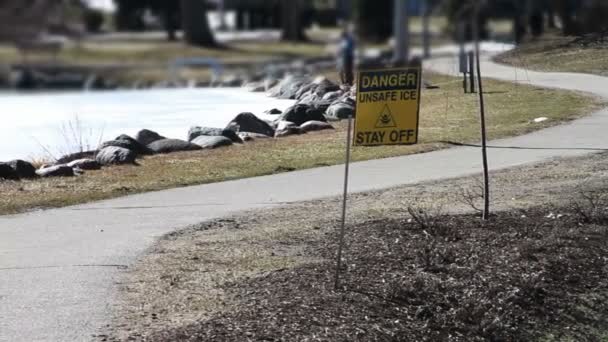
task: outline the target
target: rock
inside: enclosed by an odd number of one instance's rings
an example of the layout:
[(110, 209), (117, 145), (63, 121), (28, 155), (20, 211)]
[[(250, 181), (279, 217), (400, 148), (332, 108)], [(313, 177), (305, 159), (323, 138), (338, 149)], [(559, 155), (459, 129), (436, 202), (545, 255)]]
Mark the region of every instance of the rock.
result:
[(11, 166), (6, 163), (0, 163), (0, 179), (9, 180), (18, 180), (19, 178), (15, 171)]
[(145, 129), (140, 131), (136, 134), (135, 139), (137, 141), (142, 145), (146, 146), (156, 141), (166, 139), (166, 138), (153, 131)]
[(213, 149), (224, 146), (229, 146), (233, 144), (232, 140), (228, 139), (227, 137), (221, 136), (211, 136), (201, 135), (194, 139), (192, 143), (199, 146), (203, 149)]
[(322, 98), (325, 94), (332, 92), (334, 92), (340, 90), (340, 86), (334, 83), (328, 79), (324, 77), (320, 77), (322, 78), (319, 78), (314, 81), (317, 85), (315, 88), (314, 92), (317, 96)]
[(319, 100), (312, 103), (310, 105), (321, 112), (321, 113), (325, 113), (329, 107), (332, 103), (332, 101)]
[(299, 126), (294, 123), (289, 121), (278, 121), (277, 124), (277, 130), (284, 130), (291, 127), (296, 127)]
[(95, 74), (90, 74), (86, 79), (84, 83), (83, 88), (85, 90), (101, 90), (106, 89), (106, 84), (105, 79)]
[(71, 154), (66, 155), (57, 160), (56, 164), (67, 164), (75, 160), (82, 159), (89, 159), (93, 158), (94, 160), (96, 153), (97, 155), (97, 151), (86, 151), (84, 152), (79, 152)]
[(239, 135), (239, 137), (244, 141), (251, 141), (257, 139), (267, 139), (272, 137), (262, 134), (246, 132), (241, 132), (237, 134)]
[(243, 85), (244, 81), (241, 77), (235, 74), (231, 74), (233, 75), (229, 75), (225, 76), (221, 82), (221, 86), (226, 87), (239, 87)]
[(341, 98), (341, 96), (345, 93), (340, 90), (337, 91), (329, 92), (324, 95), (323, 94), (322, 100), (325, 101), (330, 101), (332, 102)]
[(312, 106), (313, 103), (322, 99), (317, 95), (314, 93), (307, 93), (304, 97), (299, 100), (298, 103), (305, 104)]
[(41, 86), (41, 82), (39, 78), (32, 69), (27, 68), (20, 70), (16, 70), (11, 73), (10, 82), (12, 88), (23, 90), (28, 90), (35, 89)]
[(260, 119), (251, 113), (240, 113), (227, 125), (226, 129), (233, 130), (237, 132), (245, 132), (263, 134), (271, 137), (275, 135), (275, 130), (266, 122)]
[(327, 121), (323, 114), (324, 112), (318, 108), (311, 106), (307, 104), (297, 104), (285, 110), (281, 116), (279, 120), (293, 122), (297, 126), (298, 126), (308, 121)]
[(269, 125), (276, 131), (277, 127), (277, 121), (264, 119), (263, 121), (267, 123)]
[(327, 117), (333, 120), (337, 120), (346, 119), (350, 117), (355, 117), (355, 108), (353, 104), (345, 102), (338, 102), (333, 104), (327, 109), (326, 114)]
[(152, 154), (152, 151), (148, 148), (140, 143), (136, 140), (126, 135), (121, 135), (114, 140), (105, 142), (100, 145), (99, 150), (100, 150), (106, 147), (112, 146), (124, 148), (128, 149), (134, 152), (138, 155), (147, 155)]
[(86, 76), (78, 72), (62, 72), (56, 73), (44, 72), (40, 72), (43, 83), (43, 87), (47, 89), (82, 89), (86, 81)]
[(200, 146), (193, 144), (189, 142), (177, 139), (162, 139), (164, 140), (159, 140), (152, 143), (146, 146), (155, 153), (171, 153), (176, 152), (187, 151), (200, 150), (201, 148)]
[(277, 115), (282, 114), (282, 111), (279, 110), (275, 108), (273, 109), (271, 109), (264, 112), (265, 114), (272, 115)]
[(272, 90), (270, 96), (282, 99), (295, 99), (298, 91), (305, 84), (309, 82), (309, 79), (306, 77), (291, 75), (287, 76)]
[(324, 95), (331, 92), (335, 92), (340, 90), (340, 86), (334, 83), (325, 77), (321, 76), (316, 79), (311, 83), (301, 86), (297, 92), (295, 98), (301, 102), (312, 102), (323, 98)]
[(313, 93), (317, 86), (317, 84), (313, 83), (308, 83), (310, 84), (305, 84), (301, 86), (295, 95), (295, 99), (300, 100), (304, 97), (309, 95)]
[(243, 87), (247, 89), (247, 91), (254, 92), (264, 92), (266, 91), (266, 87), (264, 82), (263, 81), (260, 81), (256, 82), (250, 82), (243, 85)]
[(304, 132), (308, 132), (324, 130), (333, 129), (335, 128), (330, 124), (326, 122), (318, 121), (308, 121), (300, 126), (300, 129)]
[(191, 127), (188, 133), (188, 141), (192, 142), (195, 139), (200, 136), (221, 136), (225, 137), (229, 139), (235, 143), (243, 143), (243, 141), (234, 130), (217, 128), (213, 128), (194, 126), (196, 127)]
[(182, 83), (178, 81), (168, 80), (164, 80), (154, 83), (151, 87), (151, 88), (156, 89), (165, 89), (178, 88), (182, 88), (186, 86)]
[(36, 178), (37, 176), (35, 167), (30, 163), (26, 161), (20, 160), (14, 160), (7, 163), (5, 163), (12, 168), (17, 177), (21, 179), (25, 179)]
[(61, 165), (56, 165), (43, 168), (36, 171), (37, 175), (44, 178), (49, 177), (70, 177), (75, 176), (74, 169), (64, 164), (59, 164)]
[(299, 127), (295, 126), (290, 126), (280, 130), (277, 130), (275, 134), (275, 138), (279, 138), (294, 135), (298, 135), (306, 133)]
[(279, 82), (279, 80), (275, 78), (269, 77), (264, 80), (265, 91), (269, 91), (272, 88), (276, 86)]
[(137, 156), (135, 152), (131, 150), (125, 148), (114, 146), (108, 146), (99, 151), (96, 156), (95, 160), (101, 165), (113, 165), (130, 164), (134, 164)]
[(66, 165), (68, 166), (75, 169), (86, 170), (99, 170), (101, 167), (100, 162), (99, 164), (96, 160), (90, 159), (81, 159), (70, 162)]

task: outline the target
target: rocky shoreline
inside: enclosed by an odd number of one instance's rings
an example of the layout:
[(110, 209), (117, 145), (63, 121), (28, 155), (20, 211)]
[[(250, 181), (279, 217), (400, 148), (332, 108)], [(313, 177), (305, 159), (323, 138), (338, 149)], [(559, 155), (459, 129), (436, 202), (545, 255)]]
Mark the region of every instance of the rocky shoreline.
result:
[(52, 163), (36, 169), (32, 163), (24, 160), (15, 160), (7, 162), (0, 162), (0, 180), (14, 180), (54, 177), (70, 177), (80, 175), (89, 170), (96, 170), (114, 165), (137, 164), (137, 160), (149, 155), (220, 148), (226, 148), (235, 144), (243, 144), (256, 139), (277, 139), (293, 135), (298, 135), (320, 130), (335, 129), (329, 122), (355, 116), (355, 88), (337, 84), (322, 76), (314, 78), (295, 73), (287, 75), (277, 82), (268, 77), (242, 85), (252, 91), (261, 92), (265, 91), (273, 98), (297, 100), (295, 104), (282, 112), (276, 109), (269, 109), (265, 114), (276, 115), (276, 119), (271, 121), (262, 120), (252, 113), (240, 113), (223, 128), (193, 126), (189, 129), (186, 140), (165, 137), (154, 131), (142, 129), (133, 137), (124, 134), (103, 143), (94, 151), (84, 151), (64, 156)]

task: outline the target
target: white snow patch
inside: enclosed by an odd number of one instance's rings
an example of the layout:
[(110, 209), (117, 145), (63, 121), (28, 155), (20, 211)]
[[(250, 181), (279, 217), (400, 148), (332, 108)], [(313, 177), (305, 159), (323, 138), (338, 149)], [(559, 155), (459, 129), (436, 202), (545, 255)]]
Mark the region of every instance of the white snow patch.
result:
[[(170, 138), (186, 139), (188, 130), (192, 126), (223, 127), (238, 114), (242, 112), (251, 112), (263, 119), (273, 120), (277, 117), (262, 112), (274, 108), (283, 110), (292, 105), (294, 101), (269, 98), (262, 94), (249, 92), (240, 88), (199, 88), (197, 89), (175, 89), (124, 91), (28, 94), (5, 94), (0, 96), (3, 107), (3, 122), (0, 126), (0, 136), (2, 140), (0, 147), (0, 162), (16, 158), (40, 157), (44, 155), (43, 144), (55, 156), (65, 152), (68, 147), (62, 132), (62, 126), (75, 121), (76, 116), (81, 123), (83, 139), (90, 145), (96, 146), (103, 132), (103, 140), (112, 139), (121, 134), (133, 135), (142, 128), (150, 129)], [(77, 139), (70, 138), (70, 145)]]

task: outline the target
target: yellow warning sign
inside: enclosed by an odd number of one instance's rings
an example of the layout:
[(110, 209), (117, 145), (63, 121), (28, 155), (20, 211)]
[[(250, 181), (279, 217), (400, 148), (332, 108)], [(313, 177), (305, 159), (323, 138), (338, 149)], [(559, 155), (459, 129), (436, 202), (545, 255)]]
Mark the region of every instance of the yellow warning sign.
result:
[(418, 127), (421, 79), (421, 67), (407, 67), (395, 69), (360, 71), (358, 81), (354, 145), (363, 146), (412, 144), (416, 144), (418, 139)]

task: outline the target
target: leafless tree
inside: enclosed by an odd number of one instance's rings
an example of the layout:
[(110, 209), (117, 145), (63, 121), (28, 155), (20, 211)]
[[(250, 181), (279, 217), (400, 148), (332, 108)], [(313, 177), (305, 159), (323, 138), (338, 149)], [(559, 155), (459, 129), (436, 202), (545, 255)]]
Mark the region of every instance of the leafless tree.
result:
[(282, 39), (286, 41), (298, 42), (307, 40), (304, 31), (302, 16), (302, 12), (305, 8), (305, 3), (301, 0), (281, 0), (282, 16)]
[(184, 33), (184, 38), (188, 44), (197, 46), (210, 47), (216, 46), (217, 44), (212, 31), (211, 31), (207, 17), (207, 6), (204, 1), (194, 0), (181, 0), (182, 26)]

